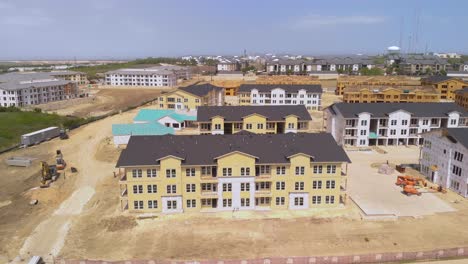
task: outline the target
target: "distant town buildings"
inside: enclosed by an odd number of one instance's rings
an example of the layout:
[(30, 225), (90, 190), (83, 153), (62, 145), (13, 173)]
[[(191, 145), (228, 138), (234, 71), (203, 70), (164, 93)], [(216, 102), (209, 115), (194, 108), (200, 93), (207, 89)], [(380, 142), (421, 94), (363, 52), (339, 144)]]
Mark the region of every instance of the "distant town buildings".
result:
[(389, 54), (386, 61), (387, 65), (394, 65), (398, 66), (399, 74), (413, 75), (441, 73), (450, 69), (450, 65), (446, 59), (438, 57), (433, 55), (413, 54)]
[(287, 74), (306, 75), (318, 72), (333, 72), (358, 73), (363, 67), (370, 69), (374, 67), (375, 65), (371, 58), (364, 56), (357, 56), (353, 57), (350, 56), (346, 57), (329, 57), (315, 58), (310, 60), (302, 59), (290, 59), (276, 58), (266, 61), (266, 72), (269, 74)]
[(196, 121), (200, 130), (200, 134), (234, 134), (245, 131), (257, 134), (276, 134), (287, 133), (308, 132), (310, 127), (311, 116), (303, 105), (288, 106), (284, 105), (277, 106), (202, 106), (198, 108)]
[(132, 136), (126, 148), (122, 151), (116, 166), (124, 172), (119, 180), (121, 209), (132, 212), (165, 213), (232, 211), (253, 210), (297, 210), (313, 208), (331, 208), (346, 203), (347, 171), (346, 166), (350, 161), (343, 149), (339, 147), (330, 135), (325, 133), (293, 133), (268, 135), (238, 133), (234, 135), (160, 136)]
[(76, 97), (78, 93), (78, 89), (77, 84), (82, 82), (86, 83), (87, 81), (82, 73), (74, 72), (17, 72), (2, 74), (0, 76), (0, 105), (5, 107), (12, 106), (20, 107), (24, 106), (42, 104)]
[(135, 86), (158, 87), (167, 87), (176, 86), (179, 79), (190, 79), (191, 75), (190, 68), (181, 66), (169, 65), (164, 65), (147, 68), (133, 68), (110, 71), (105, 73), (105, 84), (112, 86)]
[(351, 146), (390, 145), (421, 145), (423, 141), (420, 134), (434, 129), (443, 128), (447, 128), (468, 127), (468, 112), (454, 103), (336, 103), (325, 109), (325, 128), (327, 132), (331, 133), (339, 145)]
[(269, 84), (242, 84), (237, 93), (239, 97), (240, 105), (305, 105), (308, 110), (320, 110), (321, 106), (321, 102), (322, 90), (321, 85), (293, 85), (281, 84), (277, 85)]
[(468, 197), (468, 136), (468, 128), (449, 128), (431, 131), (423, 134), (424, 143), (421, 149), (421, 156), (420, 161), (421, 167), (421, 171), (428, 179), (444, 188), (448, 188), (464, 197)]
[(175, 91), (161, 94), (156, 103), (159, 109), (168, 109), (187, 110), (191, 111), (195, 110), (200, 106), (219, 106), (224, 105), (224, 89), (210, 84), (200, 84), (198, 85), (192, 85), (184, 87), (180, 87)]

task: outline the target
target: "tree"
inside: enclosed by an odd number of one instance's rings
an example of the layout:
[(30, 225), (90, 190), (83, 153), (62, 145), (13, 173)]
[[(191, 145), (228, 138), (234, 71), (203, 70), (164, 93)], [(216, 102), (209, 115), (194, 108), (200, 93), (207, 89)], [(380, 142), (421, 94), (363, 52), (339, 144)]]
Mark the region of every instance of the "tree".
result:
[(290, 69), (289, 68), (286, 72), (287, 75), (292, 75), (293, 73), (294, 72)]
[(439, 74), (443, 76), (446, 76), (447, 74), (446, 70), (443, 69), (439, 71)]
[(425, 67), (425, 75), (432, 75), (433, 73), (432, 68), (431, 67), (427, 67), (426, 69)]
[(248, 66), (246, 67), (245, 67), (241, 70), (244, 74), (250, 71), (252, 71), (256, 72), (256, 68), (253, 66)]
[(384, 71), (381, 69), (376, 67), (369, 69), (366, 67), (362, 67), (360, 71), (360, 74), (366, 76), (373, 76), (384, 75)]

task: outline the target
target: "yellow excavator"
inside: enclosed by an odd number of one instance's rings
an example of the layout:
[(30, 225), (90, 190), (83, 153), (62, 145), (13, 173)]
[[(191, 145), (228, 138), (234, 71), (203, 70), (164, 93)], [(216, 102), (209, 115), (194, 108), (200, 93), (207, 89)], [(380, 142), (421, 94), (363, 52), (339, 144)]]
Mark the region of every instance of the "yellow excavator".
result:
[(55, 165), (48, 165), (48, 163), (43, 161), (42, 163), (41, 161), (41, 188), (45, 188), (49, 187), (49, 186), (52, 181), (55, 181), (58, 175), (57, 172), (57, 166)]

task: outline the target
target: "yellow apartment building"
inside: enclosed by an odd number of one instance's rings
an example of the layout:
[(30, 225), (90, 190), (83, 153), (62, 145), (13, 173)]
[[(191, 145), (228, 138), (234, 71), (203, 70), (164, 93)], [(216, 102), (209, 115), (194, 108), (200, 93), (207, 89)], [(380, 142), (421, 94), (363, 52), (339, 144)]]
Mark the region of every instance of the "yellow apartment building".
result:
[(276, 134), (287, 133), (308, 132), (310, 129), (311, 117), (304, 105), (281, 105), (279, 106), (213, 106), (199, 107), (197, 113), (197, 118), (196, 122), (201, 134), (235, 134), (241, 131), (246, 131), (257, 134)]
[(407, 86), (405, 87), (414, 86), (421, 86), (421, 82), (419, 78), (408, 77), (404, 76), (340, 76), (337, 81), (337, 87), (335, 93), (338, 95), (343, 95), (347, 87), (355, 87), (359, 86), (370, 87), (384, 87)]
[(192, 85), (185, 87), (181, 87), (174, 91), (173, 92), (163, 93), (158, 99), (157, 105), (159, 109), (166, 109), (189, 110), (196, 110), (200, 106), (220, 106), (224, 105), (224, 89), (210, 84), (201, 84), (197, 85)]
[(466, 87), (465, 87), (461, 90), (456, 91), (455, 94), (455, 102), (459, 105), (463, 107), (468, 111), (468, 86)]
[(85, 85), (89, 84), (86, 73), (73, 71), (53, 71), (49, 74), (57, 78), (73, 81), (79, 85)]
[(132, 136), (127, 147), (121, 154), (116, 166), (120, 169), (120, 200), (122, 210), (140, 213), (168, 213), (234, 211), (241, 210), (298, 210), (302, 209), (336, 207), (346, 202), (347, 165), (350, 161), (343, 149), (337, 145), (332, 136), (326, 133), (290, 133), (288, 134), (262, 135), (251, 134), (180, 136), (169, 135), (159, 136)]
[(441, 96), (439, 92), (430, 86), (429, 87), (417, 86), (401, 86), (391, 87), (387, 86), (383, 87), (348, 86), (343, 94), (343, 101), (349, 103), (406, 103), (429, 102), (440, 102)]
[(458, 78), (446, 76), (439, 76), (436, 75), (429, 77), (422, 80), (422, 84), (425, 85), (432, 85), (441, 95), (441, 99), (448, 100), (454, 100), (455, 98), (455, 92), (459, 90), (463, 89), (463, 87), (468, 85), (468, 83), (467, 83), (462, 80)]

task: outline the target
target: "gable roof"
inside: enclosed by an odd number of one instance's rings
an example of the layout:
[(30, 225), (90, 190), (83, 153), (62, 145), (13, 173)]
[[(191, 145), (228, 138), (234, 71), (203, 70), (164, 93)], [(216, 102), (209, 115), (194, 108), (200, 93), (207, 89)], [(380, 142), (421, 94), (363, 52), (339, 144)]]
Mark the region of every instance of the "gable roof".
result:
[(447, 136), (452, 138), (457, 142), (464, 146), (464, 147), (468, 149), (468, 128), (448, 128), (444, 130), (447, 132)]
[(184, 91), (191, 94), (201, 97), (205, 96), (210, 92), (214, 90), (219, 91), (223, 91), (223, 88), (221, 87), (215, 86), (211, 84), (199, 84), (197, 85), (192, 85), (184, 87), (180, 87), (179, 90)]
[(328, 107), (332, 109), (334, 113), (340, 112), (345, 118), (356, 118), (360, 113), (365, 112), (371, 113), (373, 117), (386, 117), (390, 113), (400, 110), (406, 111), (417, 117), (446, 117), (448, 113), (455, 111), (460, 113), (461, 116), (468, 116), (468, 112), (462, 107), (454, 103), (336, 103)]
[(127, 148), (122, 151), (116, 166), (119, 167), (132, 166), (157, 165), (157, 160), (170, 155), (182, 158), (182, 165), (208, 165), (215, 164), (215, 158), (237, 151), (258, 157), (258, 163), (262, 164), (281, 163), (289, 163), (288, 157), (298, 153), (302, 153), (314, 157), (314, 162), (350, 162), (350, 161), (344, 150), (340, 147), (329, 133), (287, 133), (287, 134), (221, 135), (198, 135), (194, 136), (184, 135), (144, 136), (132, 136), (129, 141)]
[(266, 92), (270, 92), (274, 89), (279, 88), (284, 90), (289, 93), (296, 93), (300, 90), (306, 90), (306, 92), (311, 93), (321, 93), (323, 92), (322, 88), (320, 84), (306, 85), (298, 85), (276, 84), (243, 84), (239, 86), (238, 92), (249, 92), (253, 89), (257, 89), (258, 91), (262, 93)]
[(434, 75), (423, 79), (424, 82), (429, 83), (435, 84), (438, 83), (453, 79), (460, 80), (457, 78), (448, 76), (440, 75)]
[(202, 106), (198, 107), (197, 114), (197, 122), (210, 122), (212, 117), (219, 116), (224, 117), (224, 120), (228, 122), (237, 121), (241, 122), (244, 117), (254, 114), (265, 116), (269, 121), (282, 121), (286, 116), (293, 115), (297, 116), (301, 120), (312, 120), (309, 113), (304, 105), (281, 105), (273, 106), (267, 105), (269, 106)]
[(144, 122), (153, 122), (158, 120), (166, 116), (170, 117), (178, 122), (188, 121), (192, 121), (196, 120), (196, 116), (192, 115), (187, 115), (180, 113), (178, 113), (174, 110), (145, 109), (141, 109), (138, 113), (134, 118), (133, 120), (135, 121)]

